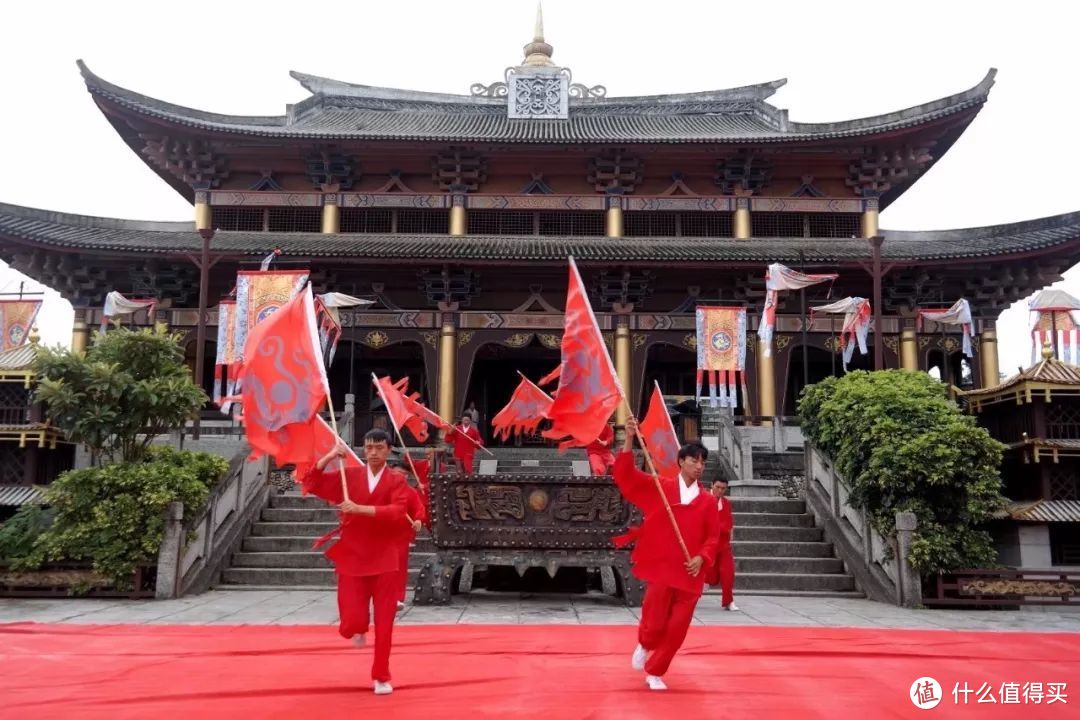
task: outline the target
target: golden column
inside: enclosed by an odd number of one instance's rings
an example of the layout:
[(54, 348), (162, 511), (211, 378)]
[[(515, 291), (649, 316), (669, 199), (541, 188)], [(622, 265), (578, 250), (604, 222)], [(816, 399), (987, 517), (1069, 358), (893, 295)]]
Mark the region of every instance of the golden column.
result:
[(335, 185), (324, 185), (322, 188), (324, 193), (323, 200), (321, 231), (324, 234), (335, 234), (340, 232), (340, 216), (339, 197), (338, 192), (339, 186)]
[(605, 225), (605, 236), (610, 237), (622, 237), (624, 233), (624, 218), (622, 204), (620, 195), (607, 195), (605, 201), (606, 206)]
[(616, 373), (627, 397), (627, 403), (620, 403), (616, 410), (616, 425), (624, 426), (628, 418), (627, 406), (632, 400), (631, 345), (631, 339), (628, 314), (621, 314), (617, 316), (614, 349), (614, 361)]
[[(757, 346), (757, 380), (759, 401), (758, 414), (766, 419), (776, 416), (776, 393), (774, 373), (774, 359), (771, 353), (766, 356), (766, 348), (758, 341)], [(772, 425), (772, 420), (764, 420), (763, 425)]]
[(194, 210), (195, 212), (195, 227), (196, 231), (210, 229), (213, 223), (212, 216), (212, 210), (210, 204), (210, 194), (208, 189), (196, 189), (194, 194), (195, 200)]
[(90, 333), (89, 328), (85, 320), (80, 317), (81, 312), (74, 321), (73, 325), (71, 349), (76, 352), (85, 352), (88, 346)]
[(997, 338), (995, 329), (984, 328), (981, 334), (980, 343), (982, 378), (982, 387), (993, 387), (1000, 384), (1000, 376)]
[(869, 197), (864, 199), (864, 208), (861, 219), (861, 230), (863, 238), (872, 238), (879, 234), (879, 205), (877, 197)]
[(466, 196), (462, 193), (455, 193), (451, 195), (451, 203), (449, 223), (449, 234), (453, 236), (461, 236), (467, 234)]
[(901, 333), (900, 342), (900, 355), (901, 369), (908, 371), (919, 371), (919, 366), (917, 340), (917, 335), (915, 329), (903, 329)]
[(733, 234), (736, 239), (749, 239), (752, 235), (752, 231), (750, 215), (750, 201), (749, 197), (735, 197), (735, 210), (733, 220)]
[(442, 325), (440, 333), (439, 350), (438, 383), (439, 387), (438, 412), (443, 419), (452, 423), (455, 419), (455, 403), (456, 389), (455, 384), (457, 341), (457, 334), (454, 316), (457, 303), (439, 303), (442, 311)]

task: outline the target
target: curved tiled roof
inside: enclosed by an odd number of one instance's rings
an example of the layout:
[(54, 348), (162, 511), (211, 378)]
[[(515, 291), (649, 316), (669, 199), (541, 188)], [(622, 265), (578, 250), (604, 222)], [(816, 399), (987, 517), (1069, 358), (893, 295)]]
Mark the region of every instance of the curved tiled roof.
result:
[(784, 81), (702, 93), (615, 98), (572, 98), (567, 120), (508, 119), (505, 98), (430, 93), (355, 85), (298, 73), (292, 73), (313, 95), (279, 116), (237, 116), (212, 113), (172, 104), (122, 88), (97, 77), (80, 59), (79, 66), (89, 91), (97, 98), (143, 116), (201, 130), (252, 136), (309, 139), (409, 140), (461, 142), (558, 143), (616, 142), (621, 143), (697, 143), (809, 141), (873, 135), (915, 126), (980, 107), (986, 100), (996, 72), (992, 68), (980, 83), (964, 92), (897, 112), (835, 123), (804, 123), (788, 121), (787, 113), (765, 101)]
[[(796, 262), (801, 256), (808, 262), (859, 261), (871, 257), (867, 242), (854, 238), (755, 238), (748, 240), (696, 237), (665, 238), (473, 235), (469, 236), (230, 232), (218, 232), (212, 241), (215, 251), (244, 255), (264, 255), (275, 248), (295, 257), (330, 257), (411, 260), (484, 261), (562, 261), (570, 254), (584, 261), (613, 262)], [(140, 254), (173, 254), (197, 251), (202, 241), (191, 222), (150, 222), (81, 216), (0, 203), (0, 249), (9, 253), (12, 243), (64, 250)], [(921, 260), (930, 261), (1000, 256), (1066, 247), (1080, 259), (1080, 211), (1041, 219), (994, 226), (949, 230), (908, 232), (884, 231), (883, 258), (887, 261)]]

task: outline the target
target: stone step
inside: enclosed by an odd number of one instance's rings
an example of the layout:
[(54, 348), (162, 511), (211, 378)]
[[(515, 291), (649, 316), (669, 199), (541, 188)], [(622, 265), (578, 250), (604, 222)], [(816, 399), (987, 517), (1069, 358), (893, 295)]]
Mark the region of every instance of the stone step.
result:
[(806, 513), (805, 501), (801, 500), (775, 497), (758, 497), (749, 496), (737, 498), (733, 503), (733, 510), (736, 514), (741, 513), (771, 513), (802, 514)]
[(304, 522), (296, 523), (286, 522), (254, 522), (252, 526), (251, 535), (258, 536), (293, 537), (304, 536), (315, 538), (321, 536), (337, 527), (337, 522), (326, 522), (322, 523)]
[(738, 541), (771, 542), (806, 542), (817, 543), (823, 541), (823, 529), (814, 527), (778, 527), (754, 526), (740, 527), (736, 526), (733, 533), (733, 538)]
[(263, 510), (260, 519), (265, 522), (312, 523), (329, 523), (338, 521), (338, 510), (324, 506), (323, 508), (267, 508)]
[(812, 591), (855, 591), (854, 577), (843, 574), (797, 574), (775, 573), (736, 573), (736, 592), (744, 590), (789, 590)]
[[(244, 539), (241, 549), (242, 552), (303, 552), (312, 551), (312, 545), (315, 535), (304, 535), (302, 536), (249, 536)], [(434, 552), (434, 545), (430, 536), (417, 537), (412, 546), (412, 552)]]
[(836, 558), (775, 557), (745, 557), (735, 556), (736, 573), (763, 573), (812, 574), (844, 573), (843, 562)]
[[(228, 568), (223, 573), (223, 584), (227, 586), (257, 585), (266, 586), (300, 586), (333, 588), (336, 583), (334, 572), (330, 569), (290, 568)], [(408, 582), (409, 587), (415, 583), (419, 573), (418, 569), (410, 568)]]
[[(854, 590), (845, 591), (785, 590), (744, 590), (736, 586), (736, 598), (757, 596), (766, 597), (850, 598), (860, 599), (865, 597), (864, 593)], [(721, 589), (707, 586), (703, 595), (720, 597)]]
[(289, 508), (320, 509), (329, 507), (327, 502), (314, 496), (303, 496), (299, 494), (289, 493), (283, 494), (271, 495), (269, 504), (271, 508)]
[(766, 557), (808, 558), (832, 558), (834, 553), (831, 543), (821, 542), (774, 542), (734, 541), (732, 545), (733, 553), (736, 558), (751, 557), (761, 558)]
[(751, 479), (753, 480), (736, 481), (729, 483), (729, 495), (734, 498), (748, 497), (761, 498), (777, 498), (779, 490), (781, 486), (779, 482), (775, 480), (763, 479)]
[(735, 528), (768, 526), (775, 527), (813, 527), (814, 521), (811, 514), (772, 513), (755, 513), (739, 512), (740, 506), (732, 504), (736, 510), (733, 514)]
[[(332, 568), (332, 564), (321, 551), (286, 551), (284, 552), (240, 552), (233, 555), (231, 567), (236, 568), (272, 568), (283, 569), (306, 568), (319, 569)], [(419, 567), (432, 557), (433, 553), (410, 552), (410, 567)]]

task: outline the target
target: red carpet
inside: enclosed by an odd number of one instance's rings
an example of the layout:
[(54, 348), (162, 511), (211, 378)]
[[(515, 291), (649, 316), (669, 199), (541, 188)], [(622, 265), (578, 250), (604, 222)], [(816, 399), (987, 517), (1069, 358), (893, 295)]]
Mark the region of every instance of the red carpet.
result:
[[(21, 719), (218, 718), (362, 718), (417, 717), (435, 720), (460, 717), (629, 718), (836, 718), (854, 714), (859, 720), (882, 717), (1075, 718), (1080, 701), (1079, 635), (810, 628), (694, 627), (667, 677), (668, 693), (650, 692), (628, 664), (636, 629), (626, 626), (401, 626), (395, 632), (393, 696), (375, 697), (368, 679), (371, 649), (354, 649), (329, 627), (104, 626), (0, 624), (0, 717)], [(958, 681), (974, 690), (988, 682), (996, 699), (1002, 683), (1067, 683), (1068, 704), (979, 705), (973, 692), (967, 706), (953, 704), (952, 689)], [(920, 676), (932, 676), (942, 685), (944, 698), (932, 711), (919, 710), (907, 699), (911, 683)]]

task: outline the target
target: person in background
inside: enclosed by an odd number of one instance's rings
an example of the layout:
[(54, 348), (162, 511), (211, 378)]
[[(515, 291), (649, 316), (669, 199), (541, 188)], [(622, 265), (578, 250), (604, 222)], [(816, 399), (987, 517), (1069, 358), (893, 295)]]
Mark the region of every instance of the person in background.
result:
[(602, 476), (607, 474), (615, 459), (612, 449), (614, 441), (614, 433), (610, 425), (606, 425), (596, 440), (585, 447), (590, 467), (593, 476)]
[(727, 495), (729, 487), (726, 479), (721, 477), (714, 481), (710, 489), (712, 496), (716, 498), (719, 527), (718, 528), (718, 543), (715, 562), (706, 569), (706, 583), (713, 586), (720, 585), (722, 592), (721, 604), (724, 609), (730, 611), (739, 611), (738, 607), (733, 600), (733, 590), (735, 575), (735, 565), (731, 542), (733, 526), (733, 517), (731, 503)]
[(466, 474), (471, 474), (473, 470), (473, 462), (475, 453), (478, 446), (483, 446), (483, 441), (475, 425), (472, 424), (472, 417), (467, 413), (462, 413), (459, 424), (454, 426), (447, 434), (447, 438), (453, 445), (453, 455), (459, 466), (459, 472)]

